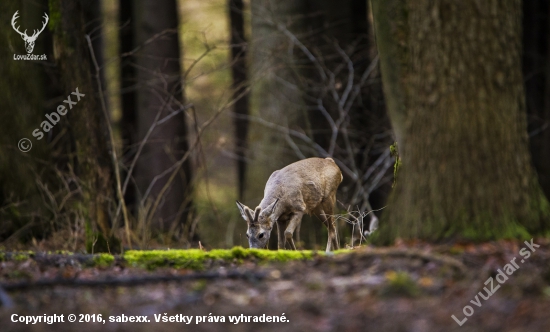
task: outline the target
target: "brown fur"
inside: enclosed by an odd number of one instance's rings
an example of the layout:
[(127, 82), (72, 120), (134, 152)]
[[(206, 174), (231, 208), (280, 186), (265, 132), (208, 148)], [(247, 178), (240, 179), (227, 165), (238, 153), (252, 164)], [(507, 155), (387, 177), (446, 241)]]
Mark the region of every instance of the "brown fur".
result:
[(251, 247), (264, 247), (267, 243), (274, 223), (277, 222), (278, 236), (278, 245), (279, 249), (285, 248), (288, 241), (292, 249), (296, 249), (293, 239), (293, 232), (299, 224), (304, 214), (314, 214), (322, 221), (328, 229), (329, 236), (326, 251), (330, 251), (333, 247), (338, 249), (337, 235), (332, 215), (336, 199), (336, 191), (342, 180), (341, 170), (331, 158), (310, 158), (293, 163), (272, 173), (266, 184), (262, 201), (255, 211), (237, 202), (243, 218), (247, 221), (248, 227), (247, 233)]

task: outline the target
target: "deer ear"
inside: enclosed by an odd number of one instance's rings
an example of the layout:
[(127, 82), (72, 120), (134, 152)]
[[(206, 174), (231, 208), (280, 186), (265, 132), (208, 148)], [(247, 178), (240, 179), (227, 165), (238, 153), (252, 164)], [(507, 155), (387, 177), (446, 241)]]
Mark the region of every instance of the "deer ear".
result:
[(277, 200), (276, 200), (265, 208), (263, 212), (263, 213), (267, 215), (271, 215), (273, 213), (274, 209), (276, 206), (279, 200), (278, 198)]
[(236, 203), (240, 211), (241, 215), (246, 222), (247, 220), (247, 223), (250, 223), (254, 221), (252, 214), (252, 210), (248, 207), (241, 203), (237, 201), (236, 202)]

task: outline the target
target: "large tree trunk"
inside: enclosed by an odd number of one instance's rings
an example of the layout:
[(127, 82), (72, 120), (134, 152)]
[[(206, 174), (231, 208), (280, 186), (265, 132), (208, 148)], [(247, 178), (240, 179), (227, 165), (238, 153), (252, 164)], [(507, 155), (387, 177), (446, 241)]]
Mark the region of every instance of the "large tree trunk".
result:
[(550, 198), (550, 3), (546, 0), (523, 0), (524, 15), (523, 28), (523, 71), (525, 79), (526, 99), (528, 118), (528, 127), (530, 135), (530, 145), (533, 162), (538, 174), (539, 181), (547, 197)]
[(387, 216), (381, 224), (379, 240), (388, 243), (397, 237), (436, 240), (447, 238), (465, 238), (483, 240), (499, 238), (526, 237), (529, 233), (540, 234), (549, 229), (550, 209), (533, 172), (528, 153), (524, 95), (521, 68), (521, 1), (438, 1), (374, 0), (373, 5), (377, 41), (381, 59), (384, 90), (391, 120), (397, 137), (402, 164)]
[(232, 84), (233, 94), (236, 101), (233, 108), (233, 112), (237, 115), (234, 120), (235, 132), (235, 154), (237, 158), (238, 196), (240, 200), (244, 200), (244, 196), (246, 173), (246, 159), (247, 141), (249, 122), (247, 117), (249, 114), (249, 108), (248, 77), (246, 60), (247, 48), (247, 43), (244, 32), (244, 18), (243, 14), (244, 6), (242, 0), (228, 0), (228, 7), (230, 20), (231, 36), (231, 65), (233, 81)]
[[(49, 22), (53, 29), (56, 60), (59, 68), (65, 93), (69, 95), (77, 89), (84, 95), (72, 109), (67, 108), (69, 138), (65, 143), (65, 149), (70, 157), (69, 161), (80, 182), (82, 193), (80, 209), (86, 220), (87, 231), (87, 250), (92, 251), (118, 251), (119, 240), (111, 236), (109, 212), (113, 210), (109, 203), (117, 200), (113, 190), (112, 161), (110, 157), (107, 130), (108, 122), (103, 111), (96, 78), (93, 74), (97, 74), (93, 64), (89, 46), (84, 34), (90, 34), (91, 39), (100, 40), (101, 36), (94, 27), (98, 25), (99, 6), (98, 2), (90, 2), (86, 8), (83, 2), (74, 1), (50, 1), (50, 16), (58, 19)], [(101, 41), (97, 41), (92, 44), (96, 56), (100, 54)], [(77, 99), (76, 95), (71, 95), (73, 102)], [(101, 62), (101, 57), (95, 59)]]
[[(23, 32), (26, 28), (28, 34), (35, 29), (41, 29), (44, 12), (48, 13), (48, 6), (46, 1), (41, 2), (4, 1), (0, 3), (0, 30), (4, 32), (0, 43), (0, 100), (3, 108), (0, 114), (0, 122), (5, 124), (0, 133), (0, 225), (0, 243), (17, 231), (18, 239), (41, 238), (47, 233), (46, 227), (38, 222), (34, 215), (47, 219), (51, 217), (40, 196), (36, 183), (36, 174), (41, 174), (45, 168), (44, 161), (51, 159), (51, 152), (48, 148), (46, 140), (38, 141), (31, 134), (44, 118), (45, 111), (50, 110), (48, 100), (52, 96), (50, 88), (54, 86), (45, 72), (52, 67), (51, 50), (51, 35), (47, 27), (37, 38), (33, 54), (48, 54), (48, 61), (14, 61), (14, 54), (21, 55), (26, 53), (24, 39), (12, 29), (11, 23), (14, 13), (18, 11), (17, 24)], [(30, 139), (33, 148), (24, 154), (18, 147), (18, 141), (24, 138)], [(49, 179), (41, 178), (45, 183)], [(33, 224), (39, 227), (28, 227)]]
[[(171, 168), (189, 149), (186, 115), (183, 105), (183, 90), (181, 80), (180, 55), (178, 27), (178, 12), (176, 0), (157, 1), (151, 0), (139, 0), (134, 3), (136, 45), (142, 48), (136, 53), (137, 75), (137, 112), (138, 142), (142, 141), (151, 127), (155, 124), (155, 119), (160, 111), (160, 120), (177, 112), (176, 116), (161, 124), (157, 124), (149, 137), (137, 164), (136, 173), (136, 181), (142, 200), (156, 201), (150, 205), (144, 202), (144, 207), (151, 206), (151, 210), (141, 209), (147, 213), (146, 221), (152, 223), (153, 232), (164, 232), (180, 228), (189, 220), (191, 205), (191, 158), (188, 158), (170, 183)], [(145, 197), (148, 188), (157, 176), (157, 180), (150, 191), (149, 196)]]

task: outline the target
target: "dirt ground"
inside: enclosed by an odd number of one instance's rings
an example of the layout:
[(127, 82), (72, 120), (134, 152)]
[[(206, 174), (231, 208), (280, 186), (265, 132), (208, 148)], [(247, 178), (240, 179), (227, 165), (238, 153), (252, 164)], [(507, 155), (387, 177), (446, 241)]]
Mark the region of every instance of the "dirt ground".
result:
[[(547, 240), (535, 239), (531, 250), (523, 241), (433, 246), (419, 243), (402, 244), (387, 248), (366, 247), (344, 254), (317, 257), (312, 260), (264, 264), (251, 260), (227, 262), (210, 262), (204, 272), (164, 267), (151, 271), (129, 266), (121, 258), (109, 267), (90, 266), (77, 257), (62, 255), (39, 255), (27, 260), (5, 259), (0, 263), (0, 282), (4, 290), (0, 294), (0, 331), (226, 331), (513, 331), (550, 331), (550, 247)], [(27, 324), (11, 320), (55, 314), (63, 316), (64, 322)], [(115, 322), (130, 316), (143, 316), (151, 322)], [(278, 319), (286, 322), (254, 322), (254, 320)], [(69, 314), (76, 314), (77, 323), (68, 322)], [(163, 317), (168, 318), (187, 321), (162, 322)], [(459, 326), (452, 315), (464, 325)], [(251, 322), (242, 321), (248, 315)]]

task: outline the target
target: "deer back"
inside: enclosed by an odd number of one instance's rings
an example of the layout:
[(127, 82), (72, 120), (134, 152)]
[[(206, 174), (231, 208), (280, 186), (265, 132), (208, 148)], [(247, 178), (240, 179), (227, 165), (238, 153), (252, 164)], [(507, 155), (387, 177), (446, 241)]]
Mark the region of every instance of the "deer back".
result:
[(331, 158), (309, 158), (294, 163), (287, 166), (280, 170), (274, 172), (267, 181), (264, 193), (264, 197), (260, 205), (263, 210), (278, 198), (279, 200), (272, 214), (279, 216), (297, 210), (307, 213), (311, 213), (325, 198), (335, 194), (338, 187), (342, 180), (342, 175), (340, 169)]

